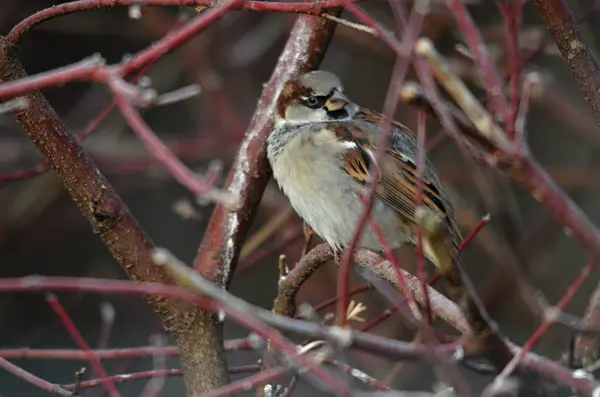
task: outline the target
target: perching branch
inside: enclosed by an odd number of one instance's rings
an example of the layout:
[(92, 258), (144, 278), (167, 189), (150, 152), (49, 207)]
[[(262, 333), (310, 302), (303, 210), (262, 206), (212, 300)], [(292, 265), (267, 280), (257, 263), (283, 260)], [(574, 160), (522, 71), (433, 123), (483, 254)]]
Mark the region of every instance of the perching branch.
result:
[(321, 244), (311, 250), (305, 255), (302, 258), (289, 273), (279, 280), (278, 294), (274, 302), (273, 307), (274, 312), (284, 316), (293, 317), (296, 313), (296, 308), (295, 299), (298, 292), (301, 287), (320, 266), (333, 258), (333, 253), (327, 244)]

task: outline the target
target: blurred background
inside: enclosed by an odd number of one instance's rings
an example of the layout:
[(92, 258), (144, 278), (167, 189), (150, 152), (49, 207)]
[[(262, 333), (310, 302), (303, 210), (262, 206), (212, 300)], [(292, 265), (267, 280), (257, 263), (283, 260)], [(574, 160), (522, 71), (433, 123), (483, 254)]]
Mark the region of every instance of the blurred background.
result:
[[(429, 154), (456, 196), (459, 220), (465, 236), (487, 212), (493, 218), (464, 254), (462, 261), (494, 319), (514, 342), (523, 344), (542, 320), (517, 290), (518, 282), (527, 282), (551, 304), (556, 303), (590, 257), (531, 197), (494, 170), (481, 168), (462, 158), (450, 139), (439, 140), (442, 131), (434, 120), (428, 121), (428, 138), (434, 147)], [(221, 166), (225, 176), (260, 94), (276, 62), (294, 20), (294, 14), (232, 12), (189, 43), (157, 62), (147, 74), (159, 94), (195, 83), (202, 89), (199, 96), (162, 107), (143, 110), (143, 115), (157, 134), (198, 173)], [(95, 235), (52, 172), (10, 183), (5, 176), (40, 165), (42, 158), (8, 114), (0, 118), (0, 276), (13, 277), (33, 274), (117, 278), (125, 275)], [(556, 47), (552, 43), (525, 68), (525, 73), (538, 72), (541, 82), (534, 96), (528, 119), (528, 138), (533, 153), (563, 188), (595, 222), (600, 222), (600, 166), (599, 162), (600, 132)], [(192, 262), (213, 207), (193, 204), (192, 196), (155, 163), (118, 113), (113, 111), (83, 144), (157, 245), (167, 247), (187, 263)], [(59, 17), (38, 26), (23, 37), (18, 55), (30, 75), (72, 63), (97, 52), (112, 64), (158, 40), (175, 25), (196, 14), (194, 8), (166, 7), (142, 8), (138, 19), (135, 10), (119, 7)], [(272, 181), (265, 194), (230, 291), (254, 304), (271, 309), (276, 292), (278, 255), (286, 254), (290, 265), (298, 260), (303, 243), (301, 223)], [(160, 322), (144, 300), (133, 297), (59, 293), (59, 297), (90, 345), (95, 348), (146, 346), (163, 333)], [(395, 56), (386, 45), (366, 33), (339, 25), (322, 67), (342, 76), (348, 95), (361, 105), (381, 111)], [(0, 347), (76, 348), (42, 294), (1, 294), (0, 299)], [(112, 100), (103, 85), (74, 83), (44, 91), (46, 96), (74, 134), (83, 130)], [(459, 48), (463, 41), (442, 0), (433, 2), (424, 31), (451, 60), (454, 68), (479, 93), (483, 93), (476, 69)], [(371, 375), (399, 389), (429, 389), (435, 377), (427, 364), (396, 363), (365, 354), (349, 353), (348, 360)], [(493, 1), (469, 1), (471, 11), (502, 73), (507, 69), (502, 18)], [(53, 383), (74, 383), (74, 372), (88, 363), (62, 360), (15, 360), (16, 364)], [(0, 12), (0, 34), (7, 34), (16, 23), (34, 12), (61, 2), (49, 0), (3, 0)], [(329, 263), (303, 286), (299, 299), (315, 305), (335, 296), (336, 267)], [(534, 8), (527, 4), (519, 39), (524, 59), (549, 35)], [(567, 350), (571, 334), (562, 327), (552, 327), (535, 351), (558, 361)], [(0, 396), (41, 396), (47, 393), (6, 372), (0, 370)], [(153, 368), (152, 358), (106, 361), (108, 373), (126, 373)], [(570, 305), (567, 312), (581, 317), (599, 275), (594, 272)], [(594, 54), (600, 43), (600, 15), (589, 16), (580, 26)], [(353, 297), (367, 305), (366, 321), (377, 317), (387, 307), (374, 290)], [(378, 334), (403, 339), (412, 338), (395, 315), (372, 330)], [(394, 22), (385, 1), (361, 2), (374, 17), (393, 30)], [(230, 354), (230, 366), (254, 364), (258, 356), (249, 351)], [(169, 378), (163, 394), (182, 395), (185, 391), (182, 378)], [(118, 386), (124, 396), (139, 395), (147, 381), (136, 381)], [(416, 124), (416, 110), (401, 105), (397, 118), (413, 128)], [(596, 0), (568, 1), (576, 14), (583, 16), (595, 5)], [(463, 371), (476, 392), (492, 378)], [(399, 252), (400, 264), (414, 271), (414, 254), (410, 249)], [(246, 331), (227, 322), (226, 338), (245, 337)], [(541, 395), (571, 395), (540, 384)], [(84, 391), (82, 395), (99, 397), (105, 390), (98, 388)], [(294, 395), (316, 391), (302, 383)], [(168, 359), (167, 368), (179, 367), (178, 359)], [(331, 306), (320, 311), (323, 315), (335, 309)], [(366, 283), (356, 276), (356, 286)]]

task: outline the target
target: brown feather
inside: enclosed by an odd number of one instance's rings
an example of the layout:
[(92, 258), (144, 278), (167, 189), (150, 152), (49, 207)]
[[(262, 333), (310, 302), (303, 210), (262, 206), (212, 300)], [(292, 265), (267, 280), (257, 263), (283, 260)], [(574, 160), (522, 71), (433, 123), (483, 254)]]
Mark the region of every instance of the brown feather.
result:
[(369, 175), (368, 171), (370, 162), (369, 157), (370, 155), (364, 150), (358, 147), (353, 150), (349, 150), (344, 157), (344, 168), (347, 173), (351, 176), (358, 182), (364, 184), (367, 182)]
[[(379, 186), (377, 190), (377, 197), (397, 211), (399, 215), (409, 222), (416, 223), (415, 212), (417, 204), (417, 173), (416, 164), (393, 149), (389, 149), (386, 153), (384, 164), (381, 168), (381, 177)], [(356, 143), (357, 147), (346, 152), (343, 161), (344, 170), (360, 184), (365, 184), (369, 179), (369, 168), (373, 154), (375, 150), (372, 134), (356, 125), (341, 122), (332, 126), (339, 140)], [(443, 199), (441, 189), (435, 182), (423, 177), (422, 179), (423, 204), (445, 219), (453, 239), (454, 244), (458, 244), (461, 238), (459, 229), (454, 218), (453, 210), (448, 203), (448, 201)], [(378, 113), (361, 109), (359, 119), (380, 125), (383, 121), (383, 117)], [(409, 129), (400, 123), (394, 122), (392, 127), (397, 128), (397, 133), (409, 132), (413, 134)]]
[(281, 118), (285, 118), (285, 112), (288, 107), (294, 103), (300, 101), (304, 97), (310, 96), (312, 92), (311, 88), (306, 87), (301, 84), (296, 80), (289, 80), (284, 86), (278, 98), (276, 106), (276, 112)]

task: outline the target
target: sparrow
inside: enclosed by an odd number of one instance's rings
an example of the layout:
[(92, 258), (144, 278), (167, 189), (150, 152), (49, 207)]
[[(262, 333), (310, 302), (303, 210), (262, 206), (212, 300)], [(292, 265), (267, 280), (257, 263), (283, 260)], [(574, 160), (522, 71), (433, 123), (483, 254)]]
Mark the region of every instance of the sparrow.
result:
[[(371, 217), (379, 226), (392, 249), (408, 244), (415, 246), (417, 242), (417, 136), (408, 128), (395, 120), (391, 122), (392, 130), (388, 147), (378, 165), (375, 158), (376, 147), (385, 119), (382, 114), (359, 106), (345, 95), (341, 80), (331, 72), (318, 70), (306, 73), (290, 80), (285, 84), (277, 101), (274, 114), (274, 128), (267, 140), (267, 155), (276, 181), (297, 213), (338, 255), (351, 242), (358, 222), (365, 208), (361, 197), (366, 197), (373, 179), (378, 184)], [(422, 205), (440, 218), (452, 243), (456, 246), (462, 240), (451, 202), (446, 194), (431, 162), (426, 158), (422, 179)], [(382, 253), (384, 249), (374, 229), (368, 224), (360, 236), (359, 247)], [(424, 255), (440, 269), (445, 260), (425, 237), (423, 243)], [(377, 178), (373, 178), (373, 170), (377, 170)]]

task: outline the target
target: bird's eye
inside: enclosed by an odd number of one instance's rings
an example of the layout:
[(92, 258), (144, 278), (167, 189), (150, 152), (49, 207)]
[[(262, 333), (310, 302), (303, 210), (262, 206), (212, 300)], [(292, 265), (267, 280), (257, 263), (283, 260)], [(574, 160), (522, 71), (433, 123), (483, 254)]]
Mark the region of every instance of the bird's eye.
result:
[(323, 97), (315, 96), (310, 96), (304, 100), (304, 104), (308, 107), (312, 109), (317, 109), (321, 107), (325, 104), (327, 98)]

